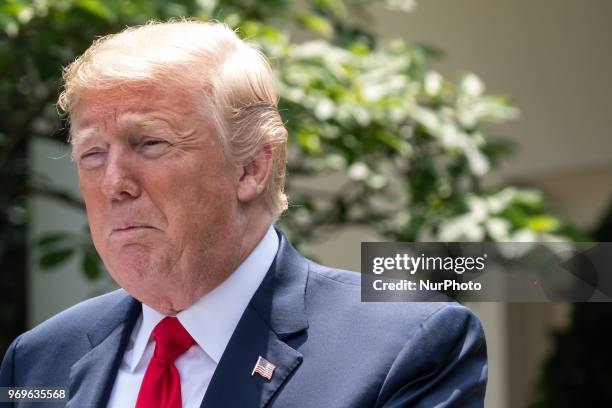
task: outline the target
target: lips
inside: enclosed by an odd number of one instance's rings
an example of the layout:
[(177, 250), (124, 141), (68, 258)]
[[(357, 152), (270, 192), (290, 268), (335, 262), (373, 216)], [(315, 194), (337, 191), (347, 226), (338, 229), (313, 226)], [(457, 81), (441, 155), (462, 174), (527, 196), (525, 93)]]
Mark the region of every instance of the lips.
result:
[(156, 229), (153, 226), (141, 223), (129, 222), (123, 222), (111, 229), (111, 234), (121, 233), (134, 232), (149, 229)]

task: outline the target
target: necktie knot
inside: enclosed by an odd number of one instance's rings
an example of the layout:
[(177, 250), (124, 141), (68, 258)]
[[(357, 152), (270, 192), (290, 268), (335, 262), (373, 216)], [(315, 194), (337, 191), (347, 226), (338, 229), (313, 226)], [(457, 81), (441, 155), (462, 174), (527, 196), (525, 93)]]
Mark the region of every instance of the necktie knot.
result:
[(184, 353), (194, 344), (194, 340), (178, 320), (176, 317), (165, 317), (153, 330), (152, 335), (156, 342), (154, 356), (169, 362), (173, 363), (178, 357)]

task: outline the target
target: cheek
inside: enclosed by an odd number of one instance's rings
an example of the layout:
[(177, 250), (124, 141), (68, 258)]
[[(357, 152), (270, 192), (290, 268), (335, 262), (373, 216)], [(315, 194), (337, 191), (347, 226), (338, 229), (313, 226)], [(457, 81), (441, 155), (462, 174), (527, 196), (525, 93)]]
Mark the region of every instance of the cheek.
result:
[(100, 208), (100, 205), (103, 204), (103, 197), (102, 192), (100, 188), (100, 182), (99, 177), (91, 172), (84, 172), (79, 171), (79, 188), (82, 196), (87, 206), (88, 211)]
[(92, 236), (95, 241), (97, 237), (101, 232), (103, 228), (103, 224), (106, 217), (104, 215), (104, 200), (101, 196), (101, 194), (96, 187), (95, 184), (90, 182), (81, 180), (80, 183), (80, 187), (81, 193), (85, 202), (87, 217)]
[(198, 239), (207, 235), (211, 240), (224, 230), (236, 217), (236, 202), (234, 189), (228, 181), (209, 183), (204, 182), (196, 183), (192, 182), (176, 190), (174, 207), (168, 217), (175, 220), (183, 235), (188, 239)]
[(87, 218), (92, 242), (96, 250), (100, 255), (107, 268), (111, 269), (109, 262), (112, 263), (116, 249), (109, 237), (110, 229), (110, 215), (111, 209), (108, 201), (99, 189), (99, 184), (90, 179), (81, 179), (80, 184), (81, 193), (85, 202)]
[(214, 209), (222, 211), (232, 206), (232, 201), (236, 201), (236, 187), (232, 177), (231, 170), (216, 158), (203, 158), (195, 165), (186, 171), (179, 172), (175, 172), (176, 176), (166, 182), (169, 190), (171, 190), (172, 197), (178, 198), (178, 204), (183, 207), (188, 207), (192, 211), (203, 213), (209, 212)]
[(221, 222), (226, 215), (231, 213), (232, 205), (232, 190), (226, 186), (220, 185), (205, 185), (198, 188), (186, 188), (181, 191), (182, 199), (178, 204), (185, 216), (189, 218), (193, 221), (195, 216), (212, 220), (216, 219)]
[(104, 234), (104, 217), (102, 217), (100, 211), (93, 211), (88, 208), (87, 213), (88, 222), (91, 236), (94, 246), (99, 253), (103, 254), (107, 252), (106, 249), (107, 243)]
[(79, 175), (79, 188), (82, 196), (85, 201), (86, 204), (91, 201), (92, 201), (95, 196), (93, 187), (94, 183), (87, 178), (82, 177), (84, 176)]

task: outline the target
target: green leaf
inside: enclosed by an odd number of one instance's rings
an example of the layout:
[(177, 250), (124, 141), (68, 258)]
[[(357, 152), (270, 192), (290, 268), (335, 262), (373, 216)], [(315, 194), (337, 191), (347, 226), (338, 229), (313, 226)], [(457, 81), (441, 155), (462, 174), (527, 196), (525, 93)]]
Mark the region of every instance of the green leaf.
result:
[(298, 142), (311, 154), (315, 154), (321, 152), (321, 144), (319, 136), (315, 134), (308, 131), (300, 131), (297, 136)]
[(347, 10), (345, 5), (343, 1), (339, 0), (314, 0), (313, 3), (337, 16), (341, 17), (347, 15)]
[(84, 254), (82, 261), (82, 267), (85, 274), (87, 278), (91, 280), (95, 280), (99, 278), (101, 274), (101, 271), (99, 259), (97, 255), (94, 251), (87, 249)]
[(515, 153), (517, 149), (517, 144), (515, 141), (508, 139), (489, 139), (486, 143), (482, 148), (483, 153), (492, 161), (496, 162)]
[(116, 21), (117, 17), (113, 10), (103, 3), (105, 2), (93, 0), (79, 0), (77, 3), (81, 8), (87, 11), (93, 15), (98, 17), (104, 20), (112, 22)]
[(325, 18), (316, 14), (310, 13), (300, 13), (297, 17), (299, 23), (300, 23), (307, 28), (315, 32), (328, 39), (332, 37), (334, 33), (334, 30), (330, 22)]
[(534, 231), (539, 232), (552, 232), (558, 230), (561, 225), (558, 219), (551, 216), (545, 215), (539, 215), (541, 216), (530, 217), (527, 223), (528, 227)]
[(35, 245), (42, 248), (47, 248), (55, 244), (60, 242), (69, 240), (71, 234), (63, 232), (58, 232), (56, 233), (52, 233), (44, 235), (40, 238), (38, 240)]
[(380, 131), (376, 133), (377, 138), (382, 142), (386, 144), (398, 152), (402, 156), (406, 156), (412, 153), (412, 147), (405, 141), (401, 139), (395, 135), (389, 132)]
[(68, 248), (50, 252), (49, 252), (40, 257), (39, 263), (40, 267), (44, 269), (49, 269), (54, 267), (68, 260), (75, 252), (73, 248)]
[(20, 13), (22, 13), (25, 8), (26, 10), (27, 6), (21, 2), (11, 1), (4, 1), (0, 3), (0, 15), (4, 17), (7, 16), (14, 17), (18, 17)]

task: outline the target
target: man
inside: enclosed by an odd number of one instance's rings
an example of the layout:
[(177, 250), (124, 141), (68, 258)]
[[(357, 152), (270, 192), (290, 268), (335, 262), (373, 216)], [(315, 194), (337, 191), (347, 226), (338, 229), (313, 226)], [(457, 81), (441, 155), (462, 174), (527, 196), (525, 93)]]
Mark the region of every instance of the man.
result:
[[(147, 24), (98, 40), (64, 72), (65, 88), (58, 102), (71, 118), (71, 141), (94, 244), (111, 276), (123, 289), (86, 301), (56, 316), (17, 338), (4, 357), (0, 374), (0, 387), (69, 387), (68, 407), (458, 407), (482, 407), (487, 373), (485, 338), (477, 317), (456, 303), (361, 303), (358, 274), (328, 268), (305, 260), (272, 224), (288, 205), (283, 189), (287, 134), (277, 109), (277, 97), (271, 72), (264, 57), (221, 24), (175, 22)], [(35, 404), (39, 406), (63, 406), (65, 402)]]

